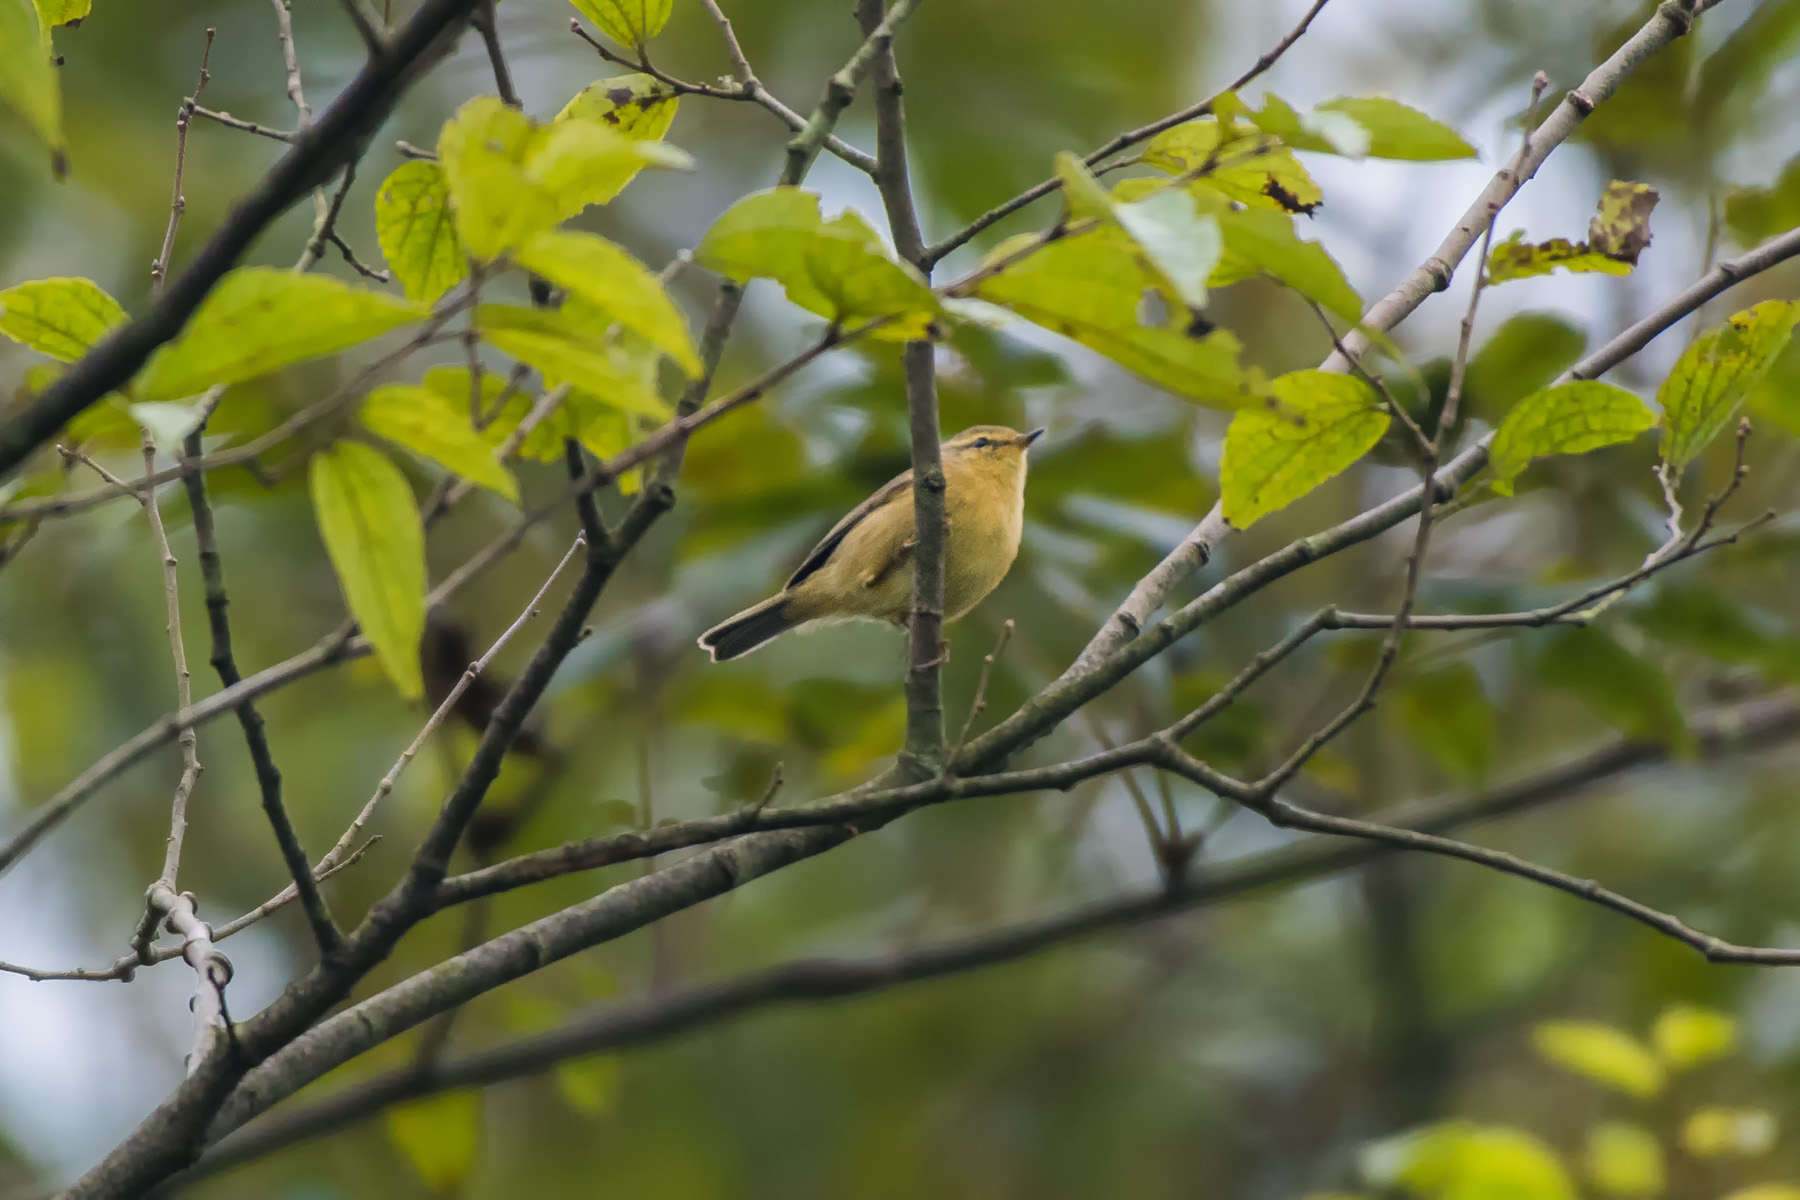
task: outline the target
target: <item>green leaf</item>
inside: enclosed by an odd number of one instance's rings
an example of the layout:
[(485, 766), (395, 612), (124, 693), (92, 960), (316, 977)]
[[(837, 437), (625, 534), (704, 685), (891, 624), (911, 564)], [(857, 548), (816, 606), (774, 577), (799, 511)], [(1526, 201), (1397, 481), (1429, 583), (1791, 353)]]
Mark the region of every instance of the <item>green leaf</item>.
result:
[(1458, 662), (1408, 681), (1400, 693), (1400, 714), (1411, 738), (1430, 753), (1444, 771), (1461, 782), (1478, 783), (1486, 777), (1497, 738), (1497, 718), (1477, 673), (1468, 663)]
[(1577, 1200), (1573, 1184), (1555, 1152), (1527, 1131), (1501, 1126), (1482, 1126), (1467, 1122), (1446, 1122), (1375, 1144), (1363, 1154), (1362, 1167), (1371, 1184), (1380, 1189), (1402, 1187), (1417, 1196), (1445, 1200)]
[(645, 140), (657, 140), (665, 136), (677, 112), (679, 95), (650, 75), (631, 74), (599, 80), (578, 92), (556, 117), (556, 121), (585, 120), (604, 122), (626, 137)]
[(620, 44), (642, 51), (647, 40), (663, 28), (671, 14), (672, 0), (573, 0), (575, 7), (611, 38)]
[(1225, 518), (1234, 528), (1245, 529), (1262, 517), (1291, 503), (1359, 460), (1385, 434), (1391, 419), (1368, 384), (1351, 376), (1306, 369), (1276, 378), (1271, 384), (1276, 402), (1261, 408), (1246, 408), (1234, 416), (1226, 434), (1221, 470), (1221, 500)]
[(1628, 275), (1651, 240), (1649, 217), (1659, 198), (1657, 191), (1641, 183), (1616, 180), (1609, 182), (1590, 221), (1587, 241), (1577, 243), (1561, 237), (1537, 244), (1523, 243), (1523, 231), (1516, 231), (1492, 249), (1487, 264), (1489, 284), (1552, 273), (1558, 266), (1575, 273), (1598, 272), (1616, 275)]
[(1769, 187), (1742, 187), (1731, 190), (1724, 200), (1724, 218), (1735, 239), (1742, 245), (1753, 245), (1800, 225), (1800, 155), (1788, 161), (1774, 182)]
[(479, 96), (465, 103), (439, 133), (437, 153), (452, 201), (455, 230), (468, 253), (481, 261), (489, 261), (523, 243), (531, 235), (555, 225), (562, 217), (554, 197), (527, 177), (524, 166), (539, 135), (530, 117), (491, 96)]
[(424, 694), (419, 651), (425, 618), (426, 573), (423, 528), (410, 485), (400, 470), (376, 450), (353, 442), (339, 442), (313, 455), (309, 469), (309, 484), (317, 524), (349, 607), (387, 675), (405, 700), (417, 700)]
[(1562, 316), (1540, 312), (1523, 312), (1506, 319), (1470, 359), (1464, 382), (1464, 408), (1497, 426), (1505, 414), (1522, 398), (1549, 385), (1579, 358), (1587, 343), (1586, 333)]
[(1778, 1123), (1774, 1114), (1762, 1109), (1709, 1107), (1692, 1113), (1683, 1124), (1681, 1134), (1682, 1147), (1693, 1157), (1705, 1159), (1731, 1156), (1754, 1157), (1767, 1153), (1776, 1144)]
[(61, 25), (74, 23), (86, 18), (90, 13), (92, 0), (35, 0), (41, 26), (47, 30)]
[[(1250, 120), (1263, 132), (1275, 135), (1292, 148), (1339, 154), (1351, 158), (1369, 157), (1414, 161), (1439, 161), (1475, 157), (1476, 149), (1453, 129), (1411, 107), (1386, 97), (1338, 98), (1319, 105), (1309, 113), (1299, 113), (1273, 94), (1265, 96), (1263, 111), (1251, 115)], [(1343, 127), (1347, 122), (1357, 133), (1353, 134)]]
[(1539, 670), (1545, 682), (1577, 696), (1603, 719), (1631, 737), (1664, 744), (1686, 744), (1687, 732), (1669, 680), (1661, 670), (1623, 647), (1608, 635), (1595, 628), (1568, 627), (1557, 631), (1544, 643)]
[(215, 385), (241, 382), (302, 360), (336, 353), (424, 317), (426, 308), (324, 276), (272, 268), (246, 267), (228, 273), (205, 299), (178, 338), (155, 352), (139, 378), (135, 394), (142, 400), (180, 399)]
[(477, 309), (476, 322), (484, 341), (539, 370), (549, 388), (565, 382), (592, 393), (606, 404), (622, 410), (662, 419), (670, 415), (671, 409), (646, 383), (623, 352), (577, 327), (563, 314), (499, 305), (482, 305)]
[(480, 1134), (481, 1118), (479, 1089), (466, 1087), (389, 1108), (383, 1117), (387, 1134), (428, 1187), (440, 1193), (454, 1191), (465, 1181), (474, 1167)]
[[(1338, 265), (1321, 244), (1297, 237), (1292, 216), (1264, 209), (1246, 208), (1217, 214), (1227, 258), (1221, 269), (1237, 265), (1236, 279), (1259, 273), (1266, 274), (1319, 304), (1325, 310), (1352, 324), (1361, 322), (1363, 304)], [(1216, 272), (1212, 282), (1221, 282)]]
[(1607, 1195), (1625, 1197), (1647, 1197), (1661, 1194), (1665, 1184), (1665, 1174), (1661, 1144), (1650, 1131), (1635, 1123), (1613, 1120), (1600, 1123), (1589, 1131), (1584, 1157), (1586, 1173), (1598, 1191)]
[(450, 203), (450, 191), (442, 165), (433, 161), (406, 161), (383, 182), (375, 202), (376, 234), (384, 256), (409, 299), (431, 304), (468, 275), (468, 263), (457, 238)]
[(605, 204), (613, 200), (638, 173), (647, 168), (689, 170), (694, 165), (689, 154), (663, 142), (626, 135), (604, 121), (569, 119), (554, 122), (535, 140), (526, 163), (526, 177), (549, 195), (559, 220), (574, 216), (590, 205)]
[(1577, 381), (1540, 390), (1518, 402), (1501, 423), (1490, 447), (1491, 486), (1498, 495), (1512, 495), (1514, 479), (1536, 458), (1554, 454), (1578, 454), (1632, 439), (1655, 424), (1656, 414), (1632, 393), (1613, 385), (1596, 381)]
[(1147, 265), (1165, 282), (1179, 300), (1193, 310), (1205, 306), (1207, 281), (1221, 259), (1223, 244), (1219, 222), (1212, 216), (1198, 214), (1193, 196), (1181, 189), (1166, 189), (1134, 202), (1115, 205), (1113, 217), (1138, 247)]
[(1684, 469), (1734, 417), (1750, 391), (1780, 354), (1800, 316), (1800, 301), (1767, 301), (1731, 316), (1726, 324), (1701, 334), (1680, 357), (1656, 396), (1663, 411), (1663, 458), (1678, 471)]
[(622, 248), (592, 233), (547, 231), (531, 238), (515, 255), (516, 262), (590, 304), (609, 319), (635, 331), (674, 360), (691, 377), (702, 369), (684, 318), (655, 275)]
[(1080, 157), (1068, 151), (1060, 151), (1054, 157), (1054, 172), (1062, 187), (1065, 203), (1069, 216), (1076, 219), (1095, 218), (1106, 220), (1111, 218), (1114, 205), (1113, 197), (1091, 172)]
[[(978, 298), (1000, 305), (1034, 323), (1084, 344), (1152, 383), (1206, 406), (1235, 410), (1265, 398), (1268, 387), (1257, 370), (1246, 371), (1239, 366), (1240, 342), (1226, 330), (1210, 331), (1181, 312), (1177, 324), (1145, 323), (1139, 312), (1147, 291), (1160, 291), (1161, 280), (1143, 266), (1133, 242), (1118, 228), (1103, 228), (1053, 242), (978, 284)], [(998, 246), (987, 261), (995, 263), (1012, 255), (1035, 235), (1022, 235)]]
[(0, 292), (0, 333), (31, 348), (64, 362), (75, 362), (111, 330), (127, 320), (118, 302), (92, 281), (82, 278), (51, 278), (21, 284)]
[(1317, 106), (1314, 112), (1343, 114), (1357, 122), (1371, 136), (1367, 155), (1377, 158), (1416, 161), (1439, 161), (1477, 157), (1476, 149), (1452, 128), (1407, 105), (1385, 97), (1336, 98)]
[(62, 103), (48, 21), (42, 21), (31, 0), (0, 0), (0, 102), (12, 108), (51, 150), (53, 175), (60, 180), (66, 174), (66, 147), (62, 126)]
[(1649, 1098), (1660, 1094), (1665, 1082), (1664, 1068), (1650, 1050), (1622, 1030), (1601, 1023), (1578, 1021), (1549, 1021), (1538, 1024), (1533, 1030), (1533, 1043), (1539, 1055), (1554, 1064), (1637, 1098)]
[(1651, 1040), (1663, 1062), (1673, 1070), (1685, 1070), (1729, 1056), (1737, 1049), (1738, 1029), (1736, 1020), (1727, 1013), (1689, 1005), (1673, 1005), (1660, 1014), (1652, 1029)]
[(695, 261), (740, 282), (761, 276), (779, 281), (791, 302), (846, 327), (874, 318), (893, 318), (878, 334), (898, 341), (924, 337), (940, 309), (926, 282), (913, 267), (895, 261), (865, 220), (850, 210), (826, 223), (821, 217), (816, 193), (782, 186), (749, 195), (729, 208), (711, 227), (695, 251)]
[(422, 386), (387, 385), (370, 392), (360, 408), (359, 419), (368, 431), (432, 460), (454, 474), (497, 493), (516, 503), (519, 497), (517, 484), (510, 472), (495, 458), (492, 447), (472, 428), (466, 403), (458, 406), (440, 392)]
[(1242, 204), (1310, 215), (1323, 200), (1321, 191), (1289, 149), (1269, 136), (1228, 134), (1214, 118), (1204, 118), (1167, 129), (1150, 141), (1142, 159), (1148, 165), (1180, 176), (1199, 172), (1194, 185), (1220, 193)]

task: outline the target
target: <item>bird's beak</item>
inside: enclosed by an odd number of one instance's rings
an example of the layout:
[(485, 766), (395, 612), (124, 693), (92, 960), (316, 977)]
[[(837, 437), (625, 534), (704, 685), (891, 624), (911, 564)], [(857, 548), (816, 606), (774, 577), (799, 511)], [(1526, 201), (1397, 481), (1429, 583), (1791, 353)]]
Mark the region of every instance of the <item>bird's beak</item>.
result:
[(1016, 444), (1022, 449), (1028, 448), (1034, 442), (1047, 431), (1041, 427), (1028, 433), (1020, 435), (1016, 440)]

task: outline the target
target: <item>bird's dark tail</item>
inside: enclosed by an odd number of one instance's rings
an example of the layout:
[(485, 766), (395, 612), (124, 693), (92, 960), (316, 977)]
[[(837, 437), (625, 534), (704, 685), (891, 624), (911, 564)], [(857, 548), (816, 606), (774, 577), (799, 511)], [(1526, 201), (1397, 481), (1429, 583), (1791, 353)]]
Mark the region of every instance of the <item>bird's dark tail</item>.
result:
[(792, 611), (797, 607), (786, 595), (777, 595), (736, 615), (699, 636), (698, 644), (709, 651), (714, 662), (730, 660), (746, 654), (801, 623), (805, 618)]

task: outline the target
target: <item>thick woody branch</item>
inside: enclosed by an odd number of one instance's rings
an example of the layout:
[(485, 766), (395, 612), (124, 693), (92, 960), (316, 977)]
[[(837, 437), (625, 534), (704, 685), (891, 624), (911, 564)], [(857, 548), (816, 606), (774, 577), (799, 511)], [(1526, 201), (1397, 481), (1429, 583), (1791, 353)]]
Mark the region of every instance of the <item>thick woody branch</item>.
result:
[[(540, 1072), (569, 1057), (653, 1043), (776, 1004), (837, 999), (1007, 962), (1087, 936), (1261, 891), (1339, 873), (1401, 849), (1391, 840), (1333, 841), (1313, 841), (1212, 866), (1206, 872), (1149, 893), (1123, 895), (1054, 916), (914, 951), (851, 959), (804, 959), (683, 992), (607, 1009), (558, 1031), (435, 1064), (426, 1072), (402, 1069), (355, 1086), (344, 1094), (228, 1136), (180, 1181), (190, 1183), (303, 1140), (348, 1127), (393, 1104), (456, 1087), (480, 1086)], [(1623, 740), (1538, 774), (1470, 796), (1423, 804), (1393, 814), (1387, 827), (1422, 834), (1437, 834), (1569, 798), (1635, 770), (1669, 761), (1666, 746)], [(1767, 749), (1800, 736), (1800, 704), (1786, 696), (1748, 702), (1694, 718), (1690, 726), (1700, 755), (1709, 760)]]

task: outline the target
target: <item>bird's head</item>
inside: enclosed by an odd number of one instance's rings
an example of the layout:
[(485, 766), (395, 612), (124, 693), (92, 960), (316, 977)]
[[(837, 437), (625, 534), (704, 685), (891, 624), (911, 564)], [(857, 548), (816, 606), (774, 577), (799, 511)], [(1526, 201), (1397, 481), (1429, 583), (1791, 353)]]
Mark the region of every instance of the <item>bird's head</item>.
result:
[(1022, 434), (1010, 428), (996, 425), (980, 425), (965, 430), (953, 436), (943, 444), (942, 451), (945, 459), (969, 465), (986, 462), (996, 464), (1017, 464), (1021, 462), (1028, 447), (1045, 432), (1042, 428)]

